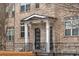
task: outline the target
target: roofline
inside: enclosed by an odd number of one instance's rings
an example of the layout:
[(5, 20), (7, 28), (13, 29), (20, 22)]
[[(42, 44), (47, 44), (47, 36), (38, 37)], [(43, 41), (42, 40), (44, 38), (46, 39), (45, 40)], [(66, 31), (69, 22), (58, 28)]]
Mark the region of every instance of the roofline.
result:
[(41, 19), (46, 18), (47, 18), (47, 16), (41, 15), (34, 14), (26, 18), (24, 18), (24, 20), (28, 20), (34, 17), (43, 18)]

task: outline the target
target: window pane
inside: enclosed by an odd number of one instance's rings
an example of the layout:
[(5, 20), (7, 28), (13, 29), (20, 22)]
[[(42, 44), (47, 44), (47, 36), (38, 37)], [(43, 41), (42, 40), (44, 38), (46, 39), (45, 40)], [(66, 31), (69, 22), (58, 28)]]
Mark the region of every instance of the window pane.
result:
[(11, 35), (11, 31), (9, 29), (8, 34), (9, 35)]
[(21, 12), (22, 12), (26, 11), (30, 9), (30, 4), (21, 4)]
[(65, 21), (65, 27), (66, 29), (70, 29), (72, 26), (71, 25), (71, 21), (67, 21), (66, 23)]
[(9, 33), (7, 30), (7, 35), (8, 37)]
[(10, 35), (8, 39), (9, 39), (10, 42), (11, 40), (11, 36)]
[(26, 4), (26, 11), (29, 10), (30, 10), (30, 4)]
[(14, 35), (12, 35), (12, 42), (14, 39)]
[(78, 28), (79, 26), (79, 20), (77, 19), (75, 20), (73, 20), (72, 23), (72, 27), (74, 28)]
[(9, 41), (13, 41), (14, 39), (14, 27), (8, 27), (7, 30), (7, 37)]
[(25, 31), (25, 26), (21, 26), (21, 31)]
[(21, 12), (25, 11), (25, 5), (22, 5), (21, 8)]
[(72, 29), (72, 35), (78, 35), (78, 28), (74, 28), (76, 29)]
[(14, 32), (16, 31), (12, 30), (12, 36), (14, 36)]
[(39, 8), (39, 3), (36, 3), (36, 8)]
[(71, 35), (71, 29), (65, 29), (65, 35)]
[(21, 32), (21, 37), (24, 37), (25, 35), (25, 33), (23, 32)]

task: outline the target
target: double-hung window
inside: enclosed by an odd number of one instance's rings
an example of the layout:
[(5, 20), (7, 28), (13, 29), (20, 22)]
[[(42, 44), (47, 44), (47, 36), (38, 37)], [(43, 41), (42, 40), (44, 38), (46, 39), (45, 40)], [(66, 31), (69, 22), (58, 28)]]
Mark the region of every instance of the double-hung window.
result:
[(7, 37), (8, 41), (13, 41), (14, 39), (14, 27), (8, 27), (7, 30)]
[(71, 20), (66, 20), (65, 23), (65, 35), (68, 36), (79, 35), (79, 19), (73, 19)]
[(26, 11), (30, 10), (30, 4), (25, 3), (21, 3), (20, 8), (21, 13), (22, 12), (26, 12)]
[(36, 3), (36, 8), (39, 8), (39, 3)]

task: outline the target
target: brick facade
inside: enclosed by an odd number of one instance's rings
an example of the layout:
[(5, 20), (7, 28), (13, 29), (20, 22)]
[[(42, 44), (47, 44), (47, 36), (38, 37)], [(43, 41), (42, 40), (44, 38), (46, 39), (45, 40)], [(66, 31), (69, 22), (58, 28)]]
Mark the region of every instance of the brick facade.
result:
[[(79, 15), (79, 14), (74, 12), (74, 13), (68, 11), (70, 10), (64, 7), (62, 7), (57, 4), (52, 4), (54, 3), (50, 4), (43, 4), (41, 3), (39, 8), (35, 8), (35, 4), (31, 3), (33, 4), (29, 4), (32, 6), (30, 6), (30, 10), (26, 12), (20, 12), (20, 4), (16, 3), (18, 4), (15, 4), (15, 17), (11, 18), (11, 17), (7, 20), (9, 20), (8, 26), (14, 26), (15, 28), (15, 34), (14, 43), (24, 43), (24, 38), (21, 38), (20, 33), (21, 35), (20, 26), (20, 21), (27, 17), (31, 16), (33, 14), (43, 15), (57, 18), (58, 19), (54, 22), (50, 22), (54, 24), (52, 24), (53, 30), (52, 28), (53, 32), (53, 37), (52, 35), (53, 39), (53, 43), (78, 43), (79, 39), (78, 40), (79, 37), (77, 36), (65, 36), (64, 33), (65, 28), (64, 25), (64, 21), (65, 21), (64, 17), (67, 17), (75, 15)], [(42, 24), (37, 23), (39, 24), (34, 25), (36, 24), (32, 24), (32, 26), (30, 30), (28, 31), (31, 33), (29, 38), (31, 39), (29, 40), (31, 44), (32, 42), (33, 44), (34, 38), (33, 40), (34, 34), (34, 28), (37, 26), (42, 29), (40, 30), (42, 31), (41, 34), (41, 42), (45, 42), (46, 37), (45, 36), (46, 33), (44, 32), (46, 32), (44, 26), (45, 28), (45, 24), (44, 23), (42, 28)], [(53, 46), (56, 48), (55, 51), (57, 50), (59, 52), (65, 52), (71, 50), (69, 51), (75, 50), (75, 52), (79, 51), (76, 49), (79, 49), (74, 46), (75, 47), (65, 47), (65, 44), (54, 44), (57, 46)], [(17, 48), (15, 44), (15, 50)], [(8, 44), (12, 42), (7, 42)], [(74, 10), (73, 8), (72, 10)]]

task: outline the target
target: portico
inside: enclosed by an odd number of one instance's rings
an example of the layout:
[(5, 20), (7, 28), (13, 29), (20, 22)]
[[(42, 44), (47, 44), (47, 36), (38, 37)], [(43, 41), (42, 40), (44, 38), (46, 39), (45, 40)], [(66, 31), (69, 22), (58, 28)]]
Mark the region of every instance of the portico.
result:
[[(50, 52), (50, 26), (53, 27), (53, 23), (55, 20), (55, 18), (46, 16), (36, 15), (32, 15), (24, 19), (25, 21), (25, 42), (26, 44), (30, 42), (33, 43), (33, 48), (34, 50), (41, 49), (43, 49), (40, 47), (42, 47), (47, 51), (45, 52)], [(42, 41), (43, 42), (46, 43), (42, 45), (44, 46), (41, 46)], [(30, 39), (30, 37), (31, 37), (31, 38)], [(53, 40), (53, 37), (52, 38)], [(52, 42), (53, 44), (53, 41)]]

